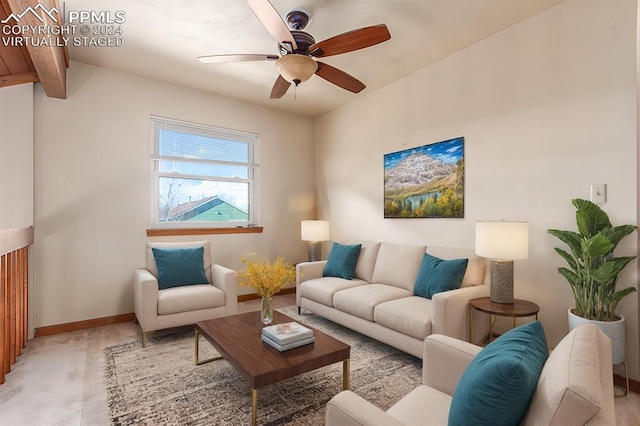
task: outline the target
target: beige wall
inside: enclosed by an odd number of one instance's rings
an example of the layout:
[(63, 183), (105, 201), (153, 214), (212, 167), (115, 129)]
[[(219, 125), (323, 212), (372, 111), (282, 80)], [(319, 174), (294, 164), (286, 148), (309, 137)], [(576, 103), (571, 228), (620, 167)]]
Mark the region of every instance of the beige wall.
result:
[[(319, 216), (331, 222), (333, 240), (364, 239), (474, 248), (474, 223), (479, 220), (527, 220), (530, 225), (530, 258), (515, 262), (516, 297), (531, 300), (541, 305), (540, 316), (552, 346), (567, 332), (566, 310), (574, 304), (570, 289), (555, 269), (563, 263), (552, 248), (559, 243), (546, 233), (547, 228), (575, 229), (571, 198), (588, 198), (590, 183), (606, 183), (609, 199), (602, 206), (616, 224), (637, 223), (636, 96), (636, 0), (571, 0), (487, 39), (380, 90), (361, 97), (353, 103), (319, 118), (316, 123), (317, 182), (319, 194)], [(460, 136), (465, 136), (465, 219), (383, 219), (383, 154)], [(632, 378), (640, 379), (638, 341), (638, 299), (634, 294), (618, 306), (627, 319), (627, 357)], [(635, 262), (623, 274), (619, 284), (638, 286)], [(636, 254), (637, 239), (629, 238), (619, 246), (620, 253)]]
[[(74, 62), (68, 74), (69, 100), (48, 99), (38, 84), (33, 102), (31, 85), (0, 89), (0, 127), (18, 130), (20, 164), (3, 160), (17, 148), (7, 137), (0, 140), (0, 195), (14, 197), (7, 184), (19, 176), (25, 179), (20, 194), (29, 194), (31, 140), (35, 140), (34, 214), (27, 196), (18, 195), (20, 208), (0, 213), (0, 228), (36, 224), (34, 328), (43, 326), (132, 312), (131, 269), (143, 264), (143, 247), (150, 218), (149, 114), (256, 132), (261, 135), (261, 224), (265, 226), (264, 234), (212, 236), (214, 261), (239, 269), (239, 257), (254, 252), (267, 257), (283, 255), (291, 262), (305, 260), (306, 247), (299, 239), (299, 220), (315, 217), (316, 184), (319, 215), (331, 221), (333, 240), (354, 238), (465, 247), (474, 246), (474, 223), (478, 220), (528, 220), (530, 224), (530, 258), (516, 262), (516, 297), (533, 300), (541, 306), (541, 317), (552, 345), (566, 332), (566, 309), (573, 304), (570, 290), (555, 270), (562, 263), (552, 248), (557, 244), (546, 232), (547, 227), (573, 228), (572, 197), (588, 197), (590, 183), (607, 183), (609, 200), (603, 206), (615, 223), (637, 223), (636, 89), (636, 0), (570, 0), (382, 89), (359, 97), (351, 104), (315, 120)], [(457, 220), (383, 220), (382, 215), (382, 154), (464, 135), (466, 164), (465, 218)], [(638, 340), (638, 297), (631, 296), (618, 307), (627, 318), (627, 358), (632, 378), (640, 379)], [(622, 275), (621, 285), (637, 285), (636, 263)], [(619, 249), (625, 253), (637, 253), (637, 242), (629, 238)]]
[[(260, 137), (260, 216), (264, 234), (211, 235), (213, 261), (237, 269), (241, 267), (240, 257), (254, 253), (270, 258), (280, 255), (293, 263), (306, 258), (305, 244), (300, 240), (300, 220), (315, 217), (313, 121), (307, 118), (125, 74), (72, 62), (68, 74), (68, 100), (48, 99), (38, 84), (35, 94), (35, 327), (39, 327), (133, 312), (132, 275), (134, 268), (144, 265), (144, 244), (150, 240), (168, 241), (173, 238), (147, 238), (145, 232), (150, 224), (150, 149), (149, 120), (150, 114), (258, 133)], [(203, 237), (181, 237), (172, 240), (196, 240)]]
[(3, 88), (0, 92), (0, 204), (0, 229), (19, 228), (33, 226), (33, 83)]

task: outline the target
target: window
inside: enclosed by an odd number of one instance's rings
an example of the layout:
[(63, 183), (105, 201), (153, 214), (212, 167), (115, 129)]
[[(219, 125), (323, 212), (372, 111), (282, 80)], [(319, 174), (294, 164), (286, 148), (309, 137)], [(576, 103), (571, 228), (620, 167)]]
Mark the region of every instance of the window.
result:
[(151, 157), (153, 178), (152, 221), (154, 227), (171, 228), (230, 227), (249, 226), (257, 222), (256, 206), (258, 165), (256, 156), (258, 135), (249, 133), (156, 117), (151, 117), (152, 151)]

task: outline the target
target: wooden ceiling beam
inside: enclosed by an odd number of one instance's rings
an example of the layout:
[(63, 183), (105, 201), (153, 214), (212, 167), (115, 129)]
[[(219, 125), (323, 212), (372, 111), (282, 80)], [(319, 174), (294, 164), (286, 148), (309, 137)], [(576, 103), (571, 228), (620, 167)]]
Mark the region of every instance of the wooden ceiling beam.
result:
[[(40, 81), (47, 96), (62, 99), (66, 99), (66, 72), (67, 62), (65, 56), (65, 51), (66, 47), (56, 46), (34, 46), (30, 44), (26, 46)], [(5, 0), (13, 13), (20, 13), (30, 7), (33, 8), (38, 4), (38, 0)], [(36, 17), (29, 13), (21, 17), (20, 25), (39, 26), (43, 24)], [(54, 3), (42, 0), (39, 2), (44, 6), (50, 8)], [(47, 25), (56, 25), (56, 23), (49, 20)]]
[(26, 72), (28, 73), (16, 74), (12, 74), (0, 76), (0, 88), (5, 87), (22, 84), (28, 83), (32, 83), (40, 81), (36, 72)]

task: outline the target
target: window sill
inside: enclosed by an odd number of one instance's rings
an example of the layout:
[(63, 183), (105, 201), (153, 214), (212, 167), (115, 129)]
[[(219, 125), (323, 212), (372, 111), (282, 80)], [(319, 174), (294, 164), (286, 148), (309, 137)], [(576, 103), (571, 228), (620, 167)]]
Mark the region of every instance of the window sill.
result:
[(258, 233), (263, 233), (263, 227), (234, 227), (232, 228), (199, 228), (189, 229), (185, 228), (181, 229), (147, 229), (146, 233), (148, 237), (176, 236), (193, 235), (202, 235), (225, 234), (235, 234)]

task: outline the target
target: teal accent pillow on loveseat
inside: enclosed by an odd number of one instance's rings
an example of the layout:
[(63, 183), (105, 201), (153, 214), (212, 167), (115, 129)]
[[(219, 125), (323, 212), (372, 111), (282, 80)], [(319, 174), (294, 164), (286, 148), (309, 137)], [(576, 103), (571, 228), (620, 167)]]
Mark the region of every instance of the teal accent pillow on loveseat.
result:
[(204, 247), (178, 248), (154, 248), (152, 250), (158, 271), (158, 286), (160, 290), (174, 287), (199, 284), (209, 284), (204, 269), (204, 262), (203, 257), (204, 251)]
[(345, 245), (334, 242), (323, 271), (323, 277), (337, 277), (350, 280), (353, 279), (355, 269), (360, 253), (362, 245), (361, 244), (349, 245)]
[(449, 426), (470, 425), (517, 425), (525, 414), (536, 388), (542, 368), (548, 356), (548, 349), (543, 327), (539, 320), (510, 330), (498, 338), (478, 353), (465, 370), (455, 390), (450, 408), (448, 422)]

